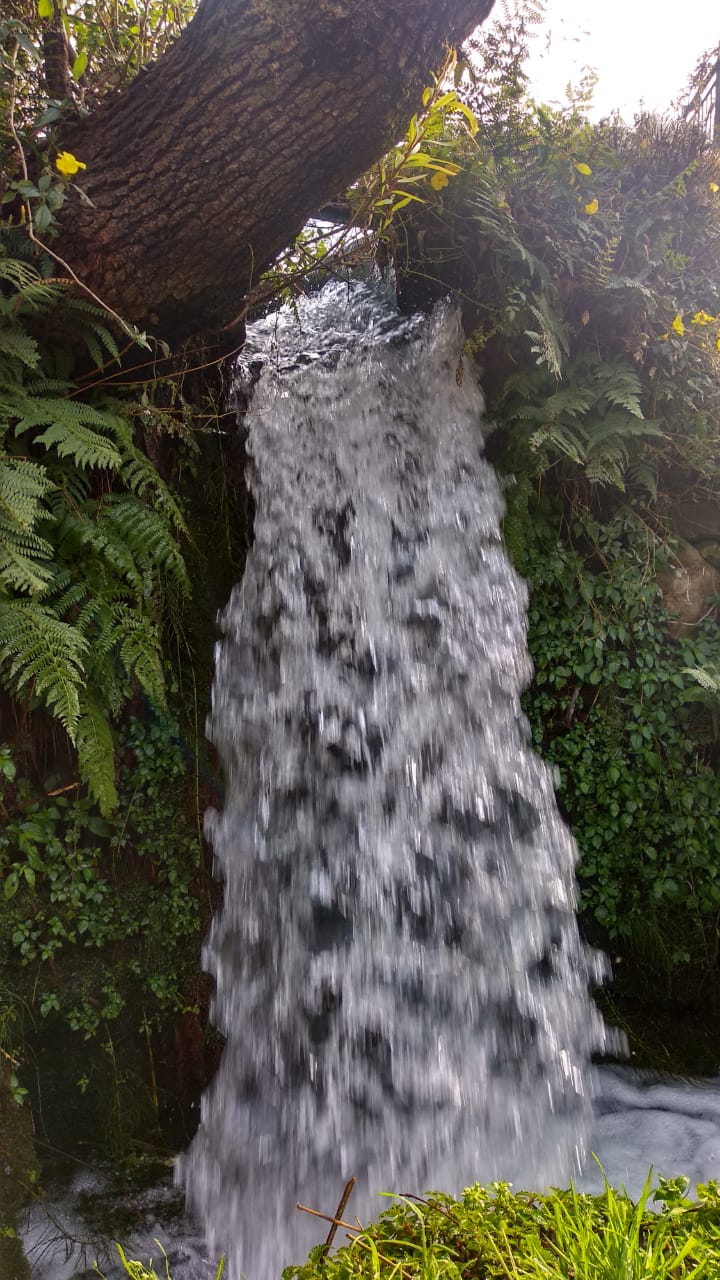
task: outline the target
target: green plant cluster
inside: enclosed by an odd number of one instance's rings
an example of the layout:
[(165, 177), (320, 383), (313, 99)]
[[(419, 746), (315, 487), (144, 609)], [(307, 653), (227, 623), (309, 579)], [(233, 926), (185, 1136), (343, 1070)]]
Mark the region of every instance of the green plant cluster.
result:
[(189, 589), (179, 540), (186, 529), (180, 509), (145, 453), (135, 443), (137, 404), (132, 396), (93, 386), (93, 375), (83, 378), (83, 353), (96, 368), (118, 359), (118, 348), (103, 311), (70, 294), (65, 284), (49, 277), (52, 264), (46, 259), (34, 264), (11, 254), (0, 238), (0, 684), (31, 709), (44, 707), (63, 727), (77, 751), (80, 774), (104, 815), (116, 804), (111, 723), (139, 687), (156, 706), (164, 705), (161, 627), (164, 612)]
[(720, 363), (720, 154), (698, 126), (679, 117), (640, 116), (632, 127), (615, 118), (592, 124), (587, 113), (593, 82), (582, 83), (563, 108), (547, 108), (528, 97), (525, 67), (532, 27), (542, 18), (542, 3), (516, 0), (473, 46), (473, 59), (458, 65), (458, 89), (477, 126), (462, 131), (448, 121), (443, 135), (432, 139), (447, 164), (447, 182), (404, 210), (396, 232), (395, 255), (405, 273), (441, 290), (451, 287), (464, 299), (469, 351), (480, 356), (490, 418), (496, 424), (509, 470), (527, 472), (588, 501), (593, 488), (611, 486), (652, 505), (660, 489), (670, 484), (717, 484)]
[[(162, 1260), (163, 1271), (160, 1278), (155, 1270), (152, 1260), (146, 1265), (136, 1260), (128, 1259), (121, 1246), (117, 1243), (116, 1247), (124, 1273), (132, 1280), (171, 1280), (169, 1261), (164, 1249), (158, 1244)], [(221, 1259), (216, 1268), (214, 1275), (214, 1280), (221, 1280), (224, 1270), (224, 1259)], [(103, 1276), (96, 1265), (97, 1274)]]
[(649, 1178), (637, 1203), (606, 1184), (602, 1195), (581, 1194), (572, 1188), (541, 1194), (513, 1191), (508, 1184), (469, 1187), (458, 1201), (440, 1193), (420, 1197), (401, 1197), (369, 1229), (353, 1231), (350, 1242), (330, 1256), (319, 1246), (304, 1265), (285, 1268), (282, 1280), (497, 1280), (644, 1280), (710, 1280), (720, 1269), (720, 1190), (715, 1182), (698, 1186), (695, 1201), (687, 1198), (687, 1179), (662, 1179), (652, 1197), (661, 1212), (650, 1209)]
[[(720, 782), (717, 771), (720, 742), (716, 734), (712, 701), (698, 701), (692, 671), (710, 666), (719, 649), (718, 623), (709, 617), (692, 636), (673, 640), (655, 579), (656, 541), (644, 521), (627, 509), (601, 522), (583, 513), (566, 522), (557, 503), (541, 502), (522, 526), (524, 545), (517, 561), (530, 582), (529, 643), (537, 671), (524, 703), (537, 747), (557, 771), (558, 799), (579, 843), (581, 907), (592, 915), (609, 939), (647, 946), (668, 970), (691, 961), (713, 970), (717, 963), (717, 936), (720, 923)], [(512, 504), (507, 519), (515, 537)]]
[(633, 129), (616, 122), (591, 125), (577, 108), (559, 113), (528, 103), (508, 148), (486, 130), (463, 195), (474, 262), (465, 272), (478, 319), (470, 343), (488, 369), (490, 413), (507, 436), (507, 447), (539, 476), (551, 473), (554, 484), (614, 485), (648, 501), (673, 480), (678, 466), (689, 482), (713, 483), (717, 476), (720, 399), (720, 277), (713, 266), (720, 261), (720, 157), (696, 129), (677, 120), (640, 119)]
[(16, 782), (9, 753), (0, 754), (0, 803), (4, 818), (0, 835), (0, 942), (3, 971), (31, 1021), (57, 1016), (86, 1038), (94, 1037), (127, 1010), (146, 1028), (161, 1026), (184, 1005), (189, 978), (195, 969), (200, 938), (203, 855), (197, 814), (188, 813), (185, 781), (186, 755), (175, 723), (167, 717), (129, 718), (120, 735), (121, 773), (118, 813), (111, 822), (102, 817), (86, 796), (66, 793), (39, 799)]

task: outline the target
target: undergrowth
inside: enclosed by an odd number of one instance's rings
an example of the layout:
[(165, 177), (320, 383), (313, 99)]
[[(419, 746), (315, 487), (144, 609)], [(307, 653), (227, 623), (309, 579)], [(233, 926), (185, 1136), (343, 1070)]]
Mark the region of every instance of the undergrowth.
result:
[(370, 1228), (353, 1232), (350, 1242), (331, 1256), (324, 1256), (322, 1247), (313, 1251), (307, 1264), (285, 1268), (282, 1280), (445, 1280), (629, 1280), (694, 1280), (717, 1275), (720, 1270), (720, 1195), (716, 1182), (697, 1187), (697, 1200), (686, 1199), (687, 1179), (663, 1180), (652, 1198), (662, 1208), (660, 1213), (650, 1210), (649, 1178), (637, 1203), (606, 1184), (603, 1195), (586, 1195), (573, 1190), (554, 1190), (545, 1195), (514, 1191), (506, 1184), (469, 1187), (459, 1201), (440, 1194), (426, 1198), (402, 1197)]
[[(706, 1280), (720, 1275), (720, 1190), (714, 1181), (697, 1187), (695, 1200), (687, 1198), (687, 1178), (660, 1179), (656, 1192), (650, 1193), (650, 1175), (637, 1202), (606, 1184), (602, 1195), (583, 1194), (572, 1188), (542, 1194), (513, 1191), (509, 1184), (473, 1185), (457, 1200), (439, 1193), (427, 1197), (399, 1196), (372, 1226), (348, 1228), (348, 1243), (330, 1254), (324, 1245), (314, 1249), (305, 1264), (285, 1267), (281, 1280)], [(160, 1276), (152, 1264), (129, 1260), (119, 1251), (124, 1271), (133, 1280), (171, 1280), (167, 1258), (163, 1250)]]
[(627, 509), (602, 522), (584, 513), (567, 522), (556, 502), (532, 503), (530, 522), (515, 528), (513, 507), (509, 515), (517, 560), (531, 587), (528, 640), (536, 669), (534, 683), (523, 699), (536, 746), (556, 769), (559, 801), (580, 849), (581, 909), (592, 914), (610, 942), (652, 954), (654, 970), (669, 976), (686, 965), (712, 972), (718, 964), (717, 941), (720, 919), (720, 817), (717, 770), (720, 749), (712, 691), (699, 688), (694, 673), (711, 665), (719, 650), (718, 624), (711, 615), (688, 636), (672, 639), (656, 580), (656, 558), (660, 553), (643, 519)]
[(184, 1007), (185, 989), (192, 974), (202, 928), (203, 851), (196, 818), (187, 812), (185, 770), (194, 744), (183, 744), (177, 724), (169, 717), (130, 718), (118, 736), (122, 766), (118, 813), (112, 822), (102, 817), (86, 796), (67, 793), (39, 799), (12, 776), (10, 754), (0, 755), (0, 810), (5, 814), (0, 839), (0, 864), (5, 872), (0, 960), (26, 1012), (26, 1031), (39, 1021), (57, 1017), (85, 1038), (111, 1035), (112, 1024), (130, 1007), (141, 1031), (155, 1029)]
[(104, 817), (117, 802), (112, 723), (140, 689), (156, 708), (164, 707), (163, 624), (189, 590), (180, 543), (186, 529), (180, 506), (136, 441), (139, 414), (148, 423), (154, 416), (125, 391), (108, 392), (100, 375), (87, 377), (87, 362), (99, 368), (118, 359), (118, 348), (105, 313), (69, 293), (66, 283), (52, 278), (49, 259), (33, 263), (10, 253), (10, 239), (0, 240), (0, 685), (29, 712), (42, 708), (60, 724), (76, 750), (79, 773)]

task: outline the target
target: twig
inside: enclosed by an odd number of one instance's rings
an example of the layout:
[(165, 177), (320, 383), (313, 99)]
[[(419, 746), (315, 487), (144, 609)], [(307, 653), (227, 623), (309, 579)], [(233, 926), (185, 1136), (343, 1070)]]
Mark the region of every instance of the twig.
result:
[(351, 1224), (339, 1219), (312, 1209), (297, 1202), (296, 1209), (335, 1225), (337, 1227), (342, 1227), (347, 1230), (356, 1234), (361, 1233), (363, 1229), (361, 1226)]
[(342, 1220), (342, 1216), (345, 1210), (356, 1181), (354, 1177), (351, 1177), (346, 1184), (335, 1213), (335, 1217), (332, 1224), (323, 1248), (323, 1256), (329, 1252), (335, 1237), (337, 1231), (338, 1223)]
[(440, 1205), (421, 1196), (411, 1193), (399, 1193), (399, 1199), (408, 1200), (423, 1204), (429, 1208), (445, 1216), (452, 1222), (458, 1223), (457, 1217)]

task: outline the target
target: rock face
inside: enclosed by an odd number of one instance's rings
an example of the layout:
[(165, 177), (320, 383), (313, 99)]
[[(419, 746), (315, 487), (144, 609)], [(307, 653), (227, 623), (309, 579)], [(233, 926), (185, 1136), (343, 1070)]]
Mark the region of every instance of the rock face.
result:
[(674, 503), (669, 513), (673, 528), (678, 535), (695, 543), (705, 540), (720, 541), (720, 501), (716, 498), (703, 501)]
[(665, 608), (677, 617), (667, 625), (670, 634), (677, 638), (690, 634), (703, 618), (716, 608), (716, 601), (720, 593), (720, 571), (693, 545), (686, 543), (678, 548), (669, 567), (658, 575), (658, 583)]

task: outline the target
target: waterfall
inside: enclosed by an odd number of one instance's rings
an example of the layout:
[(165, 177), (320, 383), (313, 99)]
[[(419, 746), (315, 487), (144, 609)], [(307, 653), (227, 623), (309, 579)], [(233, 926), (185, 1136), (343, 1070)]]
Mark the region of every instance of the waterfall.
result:
[(443, 306), (429, 317), (400, 318), (377, 288), (335, 284), (291, 313), (265, 319), (251, 336), (246, 357), (257, 380), (247, 421), (256, 512), (254, 541), (244, 577), (223, 614), (211, 728), (228, 779), (226, 806), (209, 823), (225, 901), (210, 931), (206, 960), (218, 983), (214, 1017), (228, 1038), (218, 1075), (203, 1101), (202, 1125), (183, 1167), (191, 1204), (202, 1214), (212, 1251), (228, 1253), (228, 1280), (271, 1280), (325, 1236), (324, 1226), (295, 1210), (296, 1201), (332, 1215), (348, 1176), (359, 1180), (348, 1215), (380, 1212), (379, 1192), (457, 1191), (472, 1181), (504, 1178), (534, 1186), (573, 1174), (582, 1152), (590, 1109), (589, 1061), (606, 1036), (587, 992), (600, 966), (580, 943), (574, 915), (574, 845), (556, 810), (550, 773), (531, 751), (518, 697), (531, 676), (525, 641), (525, 589), (509, 565), (499, 534), (502, 503), (495, 477), (482, 456), (482, 396), (471, 370), (459, 366), (463, 335), (455, 312)]

